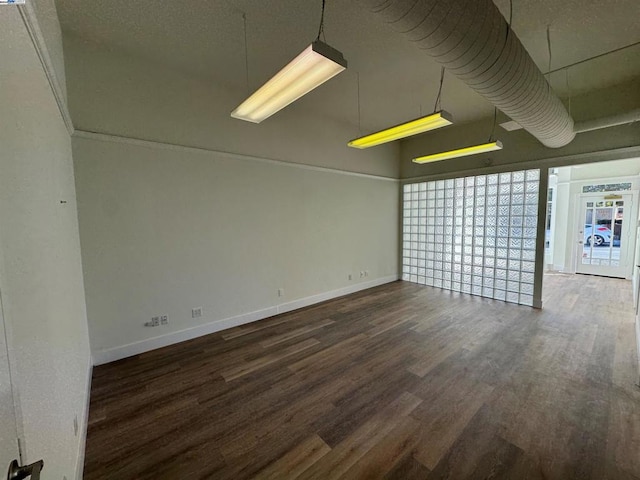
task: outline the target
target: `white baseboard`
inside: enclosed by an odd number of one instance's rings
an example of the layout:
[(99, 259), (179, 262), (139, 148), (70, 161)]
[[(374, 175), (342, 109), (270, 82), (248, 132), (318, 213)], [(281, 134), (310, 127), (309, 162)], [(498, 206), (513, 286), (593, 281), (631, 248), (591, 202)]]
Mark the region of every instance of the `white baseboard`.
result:
[(216, 320), (206, 324), (116, 347), (99, 350), (93, 353), (94, 365), (100, 365), (174, 344), (223, 330), (291, 311), (342, 296), (395, 281), (402, 277), (398, 275), (391, 275), (369, 281), (355, 284), (335, 290), (307, 297), (255, 311), (224, 319)]
[(638, 312), (636, 316), (635, 326), (636, 328), (636, 340), (637, 352), (638, 372), (638, 386), (640, 386), (640, 312)]
[(91, 357), (89, 361), (87, 376), (84, 411), (80, 420), (80, 424), (78, 427), (80, 435), (78, 449), (76, 464), (76, 480), (82, 480), (83, 474), (85, 455), (89, 415), (93, 365), (93, 358)]

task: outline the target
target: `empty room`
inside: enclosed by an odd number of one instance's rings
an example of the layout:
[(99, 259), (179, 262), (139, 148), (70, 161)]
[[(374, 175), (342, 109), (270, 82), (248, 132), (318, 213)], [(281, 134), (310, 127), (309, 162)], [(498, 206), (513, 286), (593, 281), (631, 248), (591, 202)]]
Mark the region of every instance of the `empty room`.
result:
[(172, 0), (0, 0), (0, 470), (10, 480), (273, 479), (640, 479), (640, 3), (636, 0)]

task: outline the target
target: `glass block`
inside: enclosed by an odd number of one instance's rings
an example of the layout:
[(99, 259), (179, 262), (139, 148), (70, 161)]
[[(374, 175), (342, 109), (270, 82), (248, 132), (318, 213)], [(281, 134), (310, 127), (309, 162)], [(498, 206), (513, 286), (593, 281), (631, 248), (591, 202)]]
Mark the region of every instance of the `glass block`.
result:
[(537, 217), (527, 216), (523, 217), (524, 221), (523, 222), (524, 226), (528, 228), (536, 228), (537, 226)]
[(494, 282), (494, 286), (496, 289), (505, 290), (506, 290), (506, 285), (507, 281), (502, 279), (495, 279)]
[(523, 229), (521, 228), (513, 227), (515, 228), (511, 228), (509, 233), (510, 237), (521, 238), (522, 238), (523, 234)]
[(493, 298), (497, 300), (502, 300), (503, 302), (506, 298), (506, 292), (503, 290), (494, 289), (494, 294)]
[(519, 293), (515, 292), (511, 292), (507, 291), (506, 297), (506, 301), (512, 303), (518, 303), (519, 301)]
[(460, 282), (462, 279), (462, 275), (460, 273), (454, 272), (452, 275), (452, 280), (456, 282)]
[(452, 282), (452, 287), (450, 288), (454, 291), (458, 291), (458, 293), (461, 289), (461, 284), (458, 282)]
[(495, 236), (491, 236), (489, 237), (485, 237), (485, 246), (494, 247), (495, 247), (496, 243), (496, 239)]
[(527, 238), (523, 240), (523, 243), (522, 248), (524, 249), (531, 250), (535, 249), (535, 240), (530, 238)]
[(403, 191), (405, 195), (411, 191), (411, 186), (410, 184), (405, 184), (403, 187)]
[(474, 198), (475, 194), (475, 188), (473, 187), (468, 187), (466, 188), (465, 189), (465, 196), (467, 200), (471, 200)]
[(473, 259), (473, 265), (482, 265), (484, 264), (483, 257), (479, 256), (474, 256)]
[(416, 283), (417, 283), (417, 275), (412, 274), (411, 276), (410, 274), (410, 281)]
[(487, 180), (487, 184), (491, 185), (492, 184), (497, 184), (499, 178), (497, 174), (491, 174), (486, 176)]
[(519, 260), (510, 259), (508, 262), (508, 266), (509, 270), (515, 271), (519, 271), (521, 268), (521, 261)]
[(511, 281), (518, 281), (519, 283), (520, 277), (520, 271), (507, 270), (507, 279)]
[(441, 278), (434, 278), (433, 282), (433, 286), (435, 287), (442, 288), (442, 286), (443, 282)]
[(476, 185), (475, 184), (475, 177), (465, 177), (465, 184), (467, 187)]
[[(522, 248), (522, 239), (520, 238), (510, 238), (509, 241), (509, 247), (510, 249), (514, 249), (521, 250)], [(510, 254), (510, 258), (518, 258), (511, 254)]]
[(520, 292), (524, 294), (527, 294), (532, 295), (533, 293), (533, 285), (531, 284), (520, 284)]
[(445, 188), (450, 189), (454, 187), (455, 185), (454, 179), (446, 179), (445, 182)]
[(469, 263), (465, 263), (463, 266), (463, 271), (465, 275), (467, 274), (471, 274), (472, 270), (472, 267), (470, 261)]
[(503, 206), (510, 206), (511, 202), (511, 196), (509, 195), (499, 195), (498, 198), (498, 205)]
[(509, 258), (512, 259), (520, 259), (521, 257), (521, 249), (519, 248), (514, 248), (516, 249), (510, 248), (509, 251)]
[(472, 294), (481, 296), (482, 292), (483, 287), (480, 285), (473, 285), (472, 292)]
[(524, 215), (525, 214), (526, 215), (537, 216), (537, 205), (525, 205)]
[(525, 196), (525, 203), (528, 204), (536, 204), (537, 206), (538, 199), (538, 195), (534, 193), (527, 193)]
[(507, 183), (508, 184), (502, 184), (499, 186), (498, 193), (501, 195), (507, 194), (507, 195), (511, 193), (511, 184)]
[(523, 260), (527, 260), (531, 261), (535, 260), (535, 250), (523, 250), (521, 253), (521, 257)]
[(520, 205), (524, 204), (524, 194), (512, 194), (511, 203), (514, 205)]
[(462, 284), (462, 286), (461, 291), (465, 293), (471, 293), (471, 285), (467, 284)]
[(479, 246), (483, 246), (484, 244), (484, 236), (475, 236), (474, 239), (474, 245)]
[(434, 279), (431, 277), (427, 277), (426, 280), (426, 285), (429, 286), (434, 286)]
[(442, 284), (442, 288), (450, 290), (451, 288), (452, 282), (449, 280), (443, 280)]
[(478, 197), (484, 197), (486, 192), (486, 188), (483, 183), (483, 185), (482, 186), (478, 185), (476, 185), (475, 192), (476, 199)]
[[(497, 245), (499, 249), (502, 248), (507, 248), (508, 246), (508, 229), (503, 229), (506, 231), (502, 232), (500, 231), (504, 228), (500, 228), (499, 231), (499, 235), (502, 235), (497, 238)], [(501, 255), (499, 254), (499, 256), (503, 256)]]
[(495, 265), (495, 258), (491, 257), (484, 257), (484, 265), (487, 267), (494, 267)]
[(507, 291), (515, 292), (519, 292), (520, 288), (519, 281), (514, 281), (508, 280), (507, 283)]
[(496, 258), (496, 266), (499, 268), (506, 268), (507, 264), (507, 260), (506, 259), (508, 254), (508, 250), (499, 248), (497, 249), (496, 250), (496, 254), (498, 258)]
[(523, 305), (532, 306), (533, 304), (533, 296), (531, 295), (520, 294), (520, 301), (519, 303)]
[(526, 173), (526, 179), (527, 181), (534, 180), (539, 180), (540, 176), (540, 171), (539, 169), (536, 169), (532, 170), (527, 170)]
[(534, 244), (535, 243), (536, 233), (536, 228), (532, 228), (530, 227), (528, 228), (524, 228), (523, 231), (523, 237), (526, 238), (534, 240)]
[(503, 173), (500, 173), (499, 176), (499, 181), (501, 184), (504, 183), (511, 183), (511, 172), (507, 172)]
[(494, 291), (495, 290), (491, 287), (484, 286), (482, 290), (482, 296), (490, 298), (493, 298)]
[(521, 272), (521, 282), (525, 283), (529, 283), (533, 284), (534, 282), (534, 273), (526, 272)]
[[(495, 271), (495, 275), (496, 279), (506, 279), (507, 277), (507, 271), (503, 269), (499, 268), (496, 268)], [(506, 261), (505, 264), (506, 266)]]
[(522, 261), (522, 265), (521, 268), (523, 272), (534, 272), (535, 270), (535, 262), (531, 261)]
[(454, 182), (456, 188), (460, 188), (464, 187), (464, 178), (456, 178)]
[(495, 272), (496, 271), (492, 268), (485, 267), (483, 272), (484, 282), (485, 285), (489, 285), (493, 286), (493, 281)]
[(490, 258), (496, 257), (494, 256), (496, 255), (495, 248), (493, 247), (485, 247), (485, 257)]
[(483, 280), (482, 276), (475, 276), (475, 274), (472, 278), (472, 285), (477, 286), (482, 286), (483, 282)]
[(434, 183), (436, 183), (436, 188), (437, 190), (441, 190), (444, 189), (445, 185), (445, 181), (443, 180), (438, 180)]
[(426, 285), (426, 278), (423, 276), (418, 275), (418, 284)]
[(496, 196), (490, 196), (486, 198), (486, 205), (489, 206), (494, 206), (498, 204), (498, 197)]
[(535, 193), (539, 191), (539, 183), (537, 182), (527, 182), (525, 188), (525, 192), (528, 193)]
[(465, 284), (471, 284), (471, 274), (464, 273), (462, 276), (462, 283)]
[(525, 172), (523, 171), (519, 171), (515, 172), (512, 172), (512, 181), (515, 182), (523, 182), (525, 179)]
[(403, 278), (402, 276), (403, 281), (410, 281), (410, 275), (407, 273), (403, 273)]

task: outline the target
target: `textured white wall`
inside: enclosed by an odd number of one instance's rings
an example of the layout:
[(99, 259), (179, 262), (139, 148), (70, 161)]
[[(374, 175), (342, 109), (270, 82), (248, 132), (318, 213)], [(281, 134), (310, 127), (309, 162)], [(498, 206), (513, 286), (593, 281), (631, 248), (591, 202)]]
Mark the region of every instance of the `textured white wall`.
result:
[[(15, 7), (3, 7), (0, 11), (0, 42), (2, 46), (0, 53), (0, 191), (0, 285), (16, 390), (19, 400), (19, 423), (28, 463), (44, 457), (43, 479), (75, 478), (79, 468), (77, 464), (82, 445), (90, 363), (90, 354), (85, 307), (70, 138), (33, 45)], [(78, 418), (79, 432), (74, 434), (74, 416)]]
[[(271, 307), (373, 280), (397, 276), (397, 233), (399, 201), (397, 182), (227, 156), (211, 152), (170, 149), (74, 137), (73, 141), (86, 292), (92, 346), (99, 359), (104, 351)], [(168, 314), (170, 325), (153, 328), (143, 326), (153, 315)], [(204, 307), (203, 318), (191, 319), (192, 307)], [(368, 270), (369, 276), (360, 280), (359, 271)], [(278, 297), (277, 289), (284, 288), (284, 297)]]

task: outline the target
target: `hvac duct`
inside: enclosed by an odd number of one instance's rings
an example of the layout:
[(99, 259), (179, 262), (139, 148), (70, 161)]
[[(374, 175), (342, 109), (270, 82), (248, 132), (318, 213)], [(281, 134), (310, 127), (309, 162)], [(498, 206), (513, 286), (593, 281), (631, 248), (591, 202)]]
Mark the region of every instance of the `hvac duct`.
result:
[(542, 74), (491, 0), (359, 0), (360, 4), (376, 14), (443, 65), (451, 73), (460, 79), (520, 125), (547, 147), (557, 148), (569, 144), (575, 136), (573, 120)]

